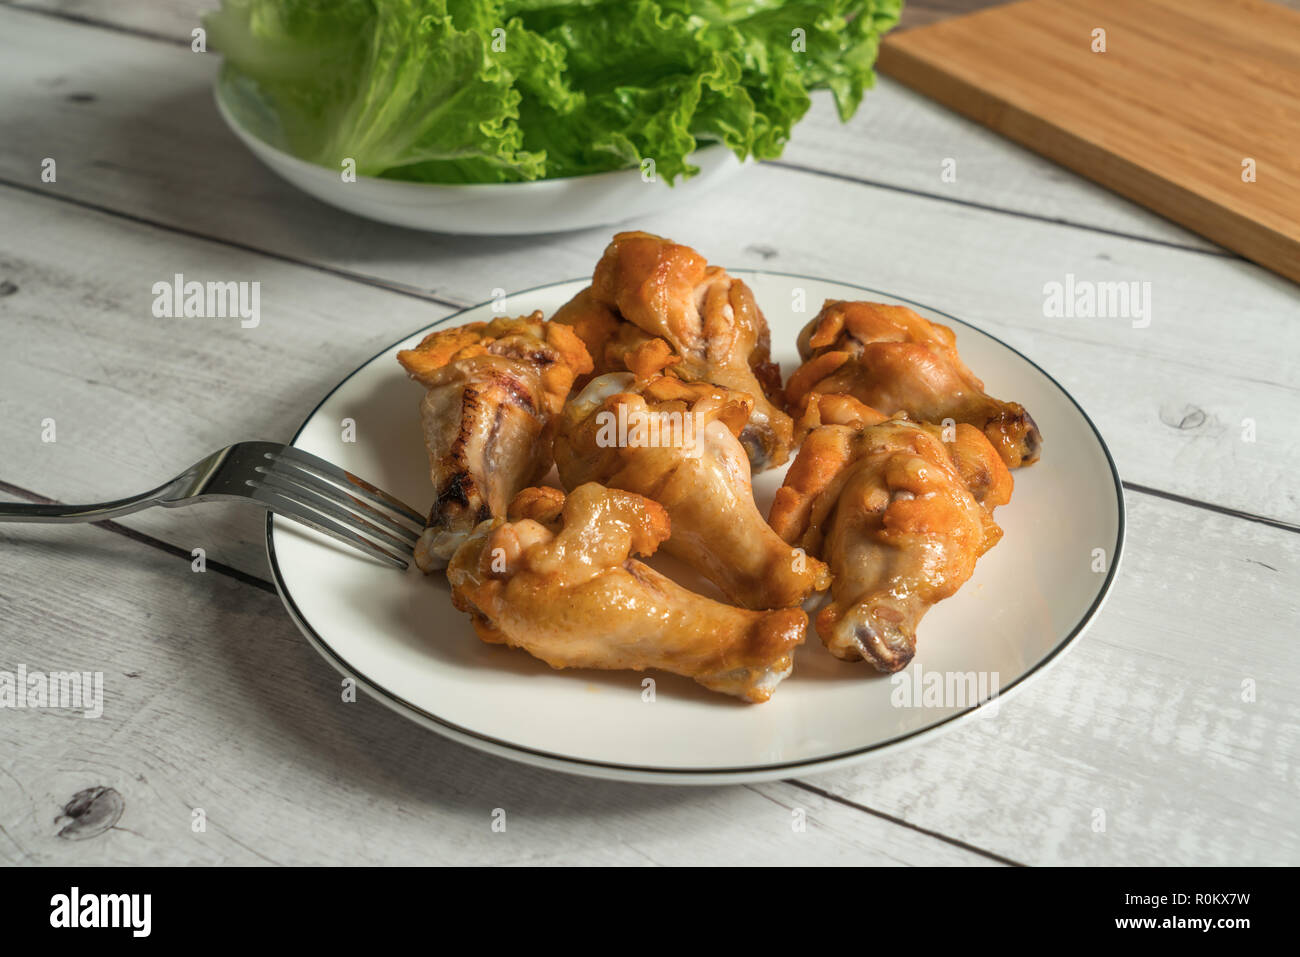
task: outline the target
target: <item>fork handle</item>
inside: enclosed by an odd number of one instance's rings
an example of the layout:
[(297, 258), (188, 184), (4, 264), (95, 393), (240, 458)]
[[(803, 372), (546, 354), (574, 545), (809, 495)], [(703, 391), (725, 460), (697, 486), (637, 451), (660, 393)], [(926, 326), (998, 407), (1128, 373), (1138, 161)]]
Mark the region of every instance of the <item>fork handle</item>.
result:
[(0, 522), (39, 523), (65, 523), (98, 522), (129, 514), (157, 505), (180, 504), (162, 500), (161, 496), (170, 488), (170, 483), (139, 495), (108, 502), (80, 505), (17, 503), (0, 503)]

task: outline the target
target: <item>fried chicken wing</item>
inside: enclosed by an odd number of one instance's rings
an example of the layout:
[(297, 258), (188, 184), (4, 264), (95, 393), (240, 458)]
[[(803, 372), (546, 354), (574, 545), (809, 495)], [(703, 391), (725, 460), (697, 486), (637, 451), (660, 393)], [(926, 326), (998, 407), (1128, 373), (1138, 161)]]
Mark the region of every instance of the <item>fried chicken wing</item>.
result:
[(574, 387), (580, 390), (593, 378), (612, 372), (625, 371), (625, 356), (655, 337), (622, 318), (614, 309), (599, 298), (591, 286), (581, 291), (556, 311), (550, 321), (571, 327), (587, 349), (593, 361), (593, 371), (576, 379)]
[(954, 333), (947, 326), (930, 322), (905, 306), (828, 300), (818, 315), (803, 328), (798, 343), (803, 363), (787, 383), (787, 399), (794, 407), (810, 393), (845, 393), (888, 415), (903, 411), (916, 420), (941, 424), (946, 417), (982, 430), (1009, 468), (1032, 464), (1039, 458), (1042, 437), (1030, 414), (1019, 403), (999, 401), (983, 393), (983, 382), (968, 369), (957, 353)]
[(480, 526), (455, 554), (447, 570), (455, 606), (468, 613), (481, 640), (522, 648), (554, 668), (659, 669), (690, 677), (705, 687), (754, 702), (764, 702), (793, 668), (793, 649), (803, 642), (808, 620), (800, 608), (758, 612), (731, 607), (688, 591), (631, 556), (651, 554), (669, 534), (670, 523), (664, 508), (641, 496), (587, 482), (567, 495), (553, 488), (524, 489), (511, 504), (508, 517)]
[(747, 285), (706, 260), (693, 249), (644, 232), (617, 233), (596, 267), (591, 285), (558, 311), (553, 321), (571, 325), (593, 355), (596, 375), (621, 370), (624, 356), (651, 338), (662, 337), (681, 359), (677, 374), (685, 380), (712, 383), (753, 396), (754, 405), (740, 438), (754, 470), (760, 470), (786, 462), (792, 447), (792, 422), (781, 406), (780, 368), (771, 361), (769, 328)]
[[(942, 441), (965, 485), (977, 502), (990, 511), (1009, 502), (1014, 486), (1013, 477), (1000, 456), (983, 432), (966, 422), (948, 426), (919, 421), (920, 427)], [(805, 397), (796, 425), (796, 436), (800, 441), (814, 429), (824, 425), (842, 425), (860, 429), (885, 422), (889, 417), (848, 395), (812, 393)], [(908, 418), (906, 413), (900, 413), (893, 418)]]
[(939, 437), (921, 426), (898, 417), (868, 426), (823, 425), (811, 430), (774, 501), (769, 520), (783, 539), (827, 560), (832, 572), (831, 600), (816, 617), (816, 628), (828, 650), (845, 660), (866, 659), (880, 671), (891, 672), (904, 668), (915, 654), (917, 627), (930, 606), (954, 593), (972, 575), (976, 561), (1001, 535), (989, 509), (975, 501)]
[[(583, 391), (568, 402), (561, 417), (554, 445), (555, 460), (562, 482), (570, 489), (590, 480), (643, 495), (663, 505), (671, 519), (672, 532), (663, 549), (686, 562), (719, 587), (728, 600), (747, 608), (791, 607), (830, 584), (825, 564), (785, 544), (765, 521), (754, 503), (749, 462), (738, 438), (749, 418), (754, 398), (714, 385), (655, 374), (639, 379), (635, 373), (611, 373), (593, 380)], [(667, 359), (668, 347), (650, 344), (627, 358), (643, 375)]]
[(543, 322), (541, 311), (526, 317), (478, 322), (430, 334), (416, 348), (398, 353), (399, 363), (428, 390), (419, 408), (436, 497), (416, 552), (416, 563), (427, 572), (443, 566), (479, 522), (503, 514), (512, 497), (521, 489), (541, 479), (551, 467), (550, 441), (558, 415), (576, 375), (591, 371), (591, 361), (582, 343), (569, 327)]

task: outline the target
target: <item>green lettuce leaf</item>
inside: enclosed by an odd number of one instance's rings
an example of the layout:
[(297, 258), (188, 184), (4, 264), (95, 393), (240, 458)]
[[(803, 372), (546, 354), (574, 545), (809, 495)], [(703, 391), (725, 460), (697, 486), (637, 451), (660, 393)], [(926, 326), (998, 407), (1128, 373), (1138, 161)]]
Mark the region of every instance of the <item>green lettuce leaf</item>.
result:
[(670, 182), (698, 171), (687, 158), (701, 143), (720, 142), (741, 157), (778, 157), (816, 88), (831, 91), (842, 119), (850, 118), (870, 84), (879, 36), (896, 21), (901, 0), (223, 0), (221, 9), (204, 19), (213, 48), (222, 52), (231, 89), (249, 90), (275, 118), (278, 142), (305, 159), (334, 168), (351, 158), (360, 174), (433, 182), (505, 182), (578, 175), (654, 163), (656, 174)]

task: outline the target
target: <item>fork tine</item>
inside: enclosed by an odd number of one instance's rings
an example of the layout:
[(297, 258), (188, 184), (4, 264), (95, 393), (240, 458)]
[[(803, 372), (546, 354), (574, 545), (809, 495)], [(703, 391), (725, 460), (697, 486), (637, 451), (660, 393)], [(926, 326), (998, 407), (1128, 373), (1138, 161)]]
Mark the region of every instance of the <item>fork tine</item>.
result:
[(419, 539), (421, 533), (400, 522), (363, 499), (311, 472), (296, 468), (290, 468), (279, 462), (273, 461), (265, 466), (257, 466), (255, 470), (263, 476), (273, 475), (279, 477), (289, 488), (280, 487), (288, 494), (292, 488), (301, 487), (341, 506), (346, 510), (361, 513), (361, 517), (369, 520), (402, 541), (408, 542), (413, 546)]
[(286, 496), (273, 489), (264, 486), (255, 489), (252, 497), (268, 507), (277, 514), (298, 522), (353, 548), (357, 549), (387, 564), (404, 569), (409, 567), (410, 552), (400, 552), (373, 542), (353, 529), (337, 522), (325, 515), (314, 511), (302, 503)]
[(413, 554), (415, 542), (399, 538), (360, 515), (350, 511), (338, 502), (286, 480), (275, 472), (261, 472), (259, 481), (250, 479), (250, 484), (270, 489), (282, 496), (323, 514), (342, 526), (356, 533), (365, 535), (379, 545), (397, 551), (405, 556)]
[(358, 490), (363, 497), (367, 497), (375, 504), (382, 505), (413, 524), (416, 532), (422, 532), (425, 526), (425, 517), (397, 498), (337, 466), (316, 456), (291, 446), (284, 446), (273, 458), (278, 462), (286, 462), (335, 482)]

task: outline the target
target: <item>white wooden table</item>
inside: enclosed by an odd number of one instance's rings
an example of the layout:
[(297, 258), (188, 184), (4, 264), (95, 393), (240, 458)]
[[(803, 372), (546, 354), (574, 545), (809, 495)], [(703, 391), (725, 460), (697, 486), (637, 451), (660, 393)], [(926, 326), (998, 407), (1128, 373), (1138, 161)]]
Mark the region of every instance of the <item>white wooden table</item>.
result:
[[(1120, 581), (1101, 617), (1070, 656), (982, 721), (839, 773), (763, 785), (692, 789), (609, 784), (526, 768), (449, 743), (365, 699), (343, 704), (336, 674), (300, 637), (269, 585), (260, 512), (225, 506), (143, 513), (114, 526), (0, 526), (0, 670), (103, 670), (106, 702), (99, 721), (62, 711), (0, 710), (0, 861), (7, 863), (497, 863), (1300, 864), (1300, 425), (1300, 293), (1295, 286), (1032, 155), (883, 79), (847, 127), (820, 98), (781, 161), (756, 167), (701, 205), (640, 223), (692, 243), (718, 262), (855, 280), (962, 315), (1006, 340), (1056, 375), (1096, 420), (1125, 478), (1130, 530)], [(0, 499), (83, 501), (134, 493), (232, 440), (287, 439), (324, 391), (385, 344), (500, 287), (512, 290), (589, 273), (610, 232), (477, 240), (405, 232), (348, 217), (295, 192), (259, 166), (217, 119), (209, 91), (218, 58), (188, 49), (202, 0), (25, 0), (0, 6)], [(264, 320), (258, 329), (153, 318), (151, 285), (177, 272), (261, 281)], [(1044, 319), (1043, 285), (1066, 277), (1151, 282), (1154, 321)], [(124, 805), (115, 827), (59, 816), (78, 791), (111, 787)], [(207, 573), (190, 570), (195, 547), (207, 550)], [(41, 181), (43, 158), (56, 159), (57, 181)], [(507, 832), (492, 831), (493, 809), (507, 809)], [(957, 160), (956, 183), (940, 179), (945, 158)], [(792, 829), (792, 808), (806, 809), (807, 831)], [(45, 419), (55, 420), (56, 442), (42, 441)]]

